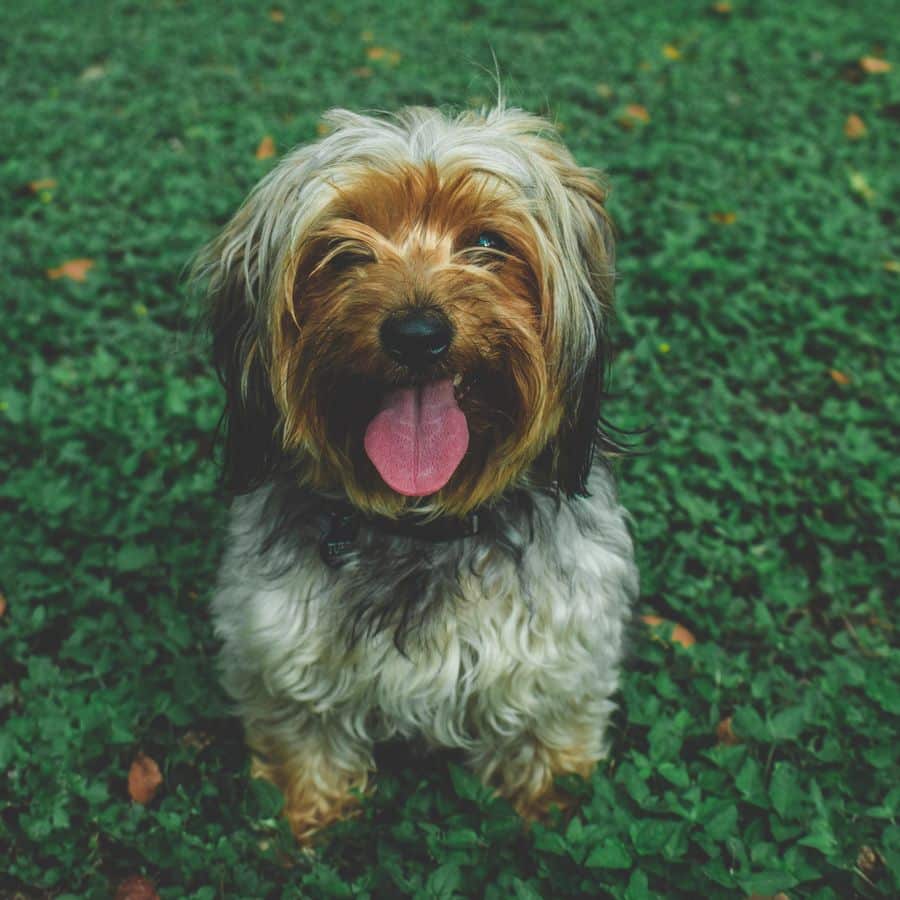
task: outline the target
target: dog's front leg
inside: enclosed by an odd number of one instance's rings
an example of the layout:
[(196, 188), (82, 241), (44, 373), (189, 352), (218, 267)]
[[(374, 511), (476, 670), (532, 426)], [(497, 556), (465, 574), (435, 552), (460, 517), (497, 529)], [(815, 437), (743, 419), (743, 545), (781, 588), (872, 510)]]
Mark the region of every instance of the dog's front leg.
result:
[(360, 795), (365, 792), (373, 766), (371, 745), (350, 734), (339, 720), (322, 717), (291, 725), (282, 723), (272, 727), (255, 725), (248, 735), (248, 742), (253, 752), (253, 776), (267, 779), (281, 790), (285, 797), (284, 814), (300, 844), (309, 844), (316, 833), (336, 820), (352, 815), (356, 812)]

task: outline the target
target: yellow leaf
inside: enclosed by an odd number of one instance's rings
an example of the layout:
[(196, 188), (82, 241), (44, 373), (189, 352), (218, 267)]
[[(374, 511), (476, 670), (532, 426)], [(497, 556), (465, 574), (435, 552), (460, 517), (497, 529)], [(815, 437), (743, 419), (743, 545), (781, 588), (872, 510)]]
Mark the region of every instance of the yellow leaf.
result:
[(678, 48), (670, 44), (668, 44), (663, 46), (662, 52), (664, 57), (670, 60), (679, 60), (681, 57), (681, 53)]
[(48, 269), (45, 274), (52, 280), (67, 279), (79, 282), (85, 282), (86, 280), (88, 271), (93, 268), (95, 264), (92, 259), (84, 258), (76, 258), (62, 263), (59, 267)]
[(255, 152), (255, 156), (257, 160), (264, 160), (273, 157), (276, 153), (276, 149), (274, 141), (272, 137), (266, 134), (261, 140)]
[(829, 373), (832, 379), (839, 385), (847, 385), (851, 382), (851, 378), (846, 374), (836, 369), (830, 369)]
[(376, 46), (367, 48), (366, 55), (369, 60), (376, 61), (383, 59), (387, 52), (384, 47)]
[(866, 126), (859, 115), (852, 113), (846, 119), (844, 125), (844, 133), (847, 138), (851, 140), (858, 140), (865, 136), (867, 132)]
[(866, 56), (859, 59), (859, 65), (862, 70), (869, 74), (883, 74), (889, 72), (892, 68), (891, 63), (881, 58), (873, 56)]
[(661, 342), (658, 347), (659, 352), (665, 354), (669, 353), (671, 348), (669, 344), (665, 342)]
[(285, 21), (285, 15), (282, 9), (274, 8), (269, 11), (269, 16), (270, 20), (277, 23), (281, 23)]
[(601, 97), (605, 99), (610, 99), (614, 94), (612, 87), (606, 83), (598, 83), (595, 87), (596, 93)]
[(851, 172), (849, 178), (850, 186), (853, 191), (868, 201), (874, 200), (875, 192), (870, 186), (866, 177), (862, 173), (856, 172)]
[(895, 274), (900, 274), (900, 261), (896, 260), (886, 260), (883, 264), (884, 270)]
[(730, 225), (734, 224), (737, 218), (737, 214), (731, 211), (722, 212), (718, 211), (710, 214), (709, 218), (713, 223), (724, 225)]

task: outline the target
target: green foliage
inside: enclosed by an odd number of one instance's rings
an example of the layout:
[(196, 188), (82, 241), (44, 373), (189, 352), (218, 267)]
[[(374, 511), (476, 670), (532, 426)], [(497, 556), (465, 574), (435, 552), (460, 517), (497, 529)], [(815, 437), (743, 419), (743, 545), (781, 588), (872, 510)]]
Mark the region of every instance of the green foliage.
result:
[[(898, 587), (896, 424), (900, 417), (900, 356), (897, 343), (898, 243), (900, 18), (884, 4), (736, 2), (729, 16), (698, 2), (493, 4), (485, 2), (284, 4), (281, 23), (260, 3), (160, 3), (6, 4), (2, 12), (4, 157), (0, 162), (5, 353), (0, 358), (0, 585), (8, 604), (0, 629), (0, 895), (104, 897), (128, 874), (148, 874), (165, 897), (627, 898), (768, 895), (825, 898), (896, 896), (900, 893)], [(376, 792), (357, 819), (335, 826), (314, 858), (297, 852), (280, 818), (277, 792), (249, 780), (246, 750), (217, 682), (208, 607), (225, 513), (209, 451), (221, 401), (180, 275), (187, 261), (274, 162), (253, 156), (264, 134), (282, 150), (313, 138), (323, 108), (490, 102), (493, 49), (512, 102), (553, 115), (580, 161), (607, 169), (619, 235), (619, 297), (611, 420), (626, 429), (655, 425), (651, 451), (621, 464), (622, 496), (634, 515), (646, 610), (690, 627), (698, 643), (684, 651), (635, 628), (609, 760), (588, 784), (571, 781), (581, 800), (573, 814), (527, 830), (452, 758), (410, 759), (387, 752)], [(165, 786), (147, 808), (129, 803), (128, 767), (139, 749), (159, 762)], [(81, 256), (96, 261), (84, 282), (47, 279), (44, 271)], [(894, 68), (866, 75), (854, 62), (880, 44)], [(848, 113), (860, 115), (868, 134), (852, 142), (842, 132)], [(729, 715), (738, 744), (719, 743), (716, 725)], [(649, 121), (620, 122), (635, 103), (646, 108)]]

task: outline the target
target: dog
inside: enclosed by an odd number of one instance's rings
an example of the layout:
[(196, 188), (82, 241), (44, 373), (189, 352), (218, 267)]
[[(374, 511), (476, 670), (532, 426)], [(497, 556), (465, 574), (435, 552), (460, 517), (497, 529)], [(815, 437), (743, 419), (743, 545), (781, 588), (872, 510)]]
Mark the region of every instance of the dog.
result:
[(455, 115), (421, 107), (375, 117), (338, 109), (327, 114), (325, 136), (290, 153), (259, 183), (219, 237), (200, 253), (198, 271), (206, 286), (214, 360), (226, 392), (223, 477), (234, 497), (228, 541), (213, 607), (225, 687), (243, 721), (256, 773), (283, 791), (286, 817), (301, 844), (354, 809), (373, 781), (373, 744), (390, 739), (423, 739), (427, 747), (461, 750), (474, 773), (526, 818), (540, 817), (563, 799), (555, 779), (568, 772), (587, 777), (608, 749), (605, 735), (623, 651), (623, 636), (639, 586), (631, 539), (608, 463), (616, 445), (602, 427), (601, 408), (609, 356), (606, 336), (613, 298), (613, 236), (598, 173), (577, 164), (547, 120), (503, 106)]

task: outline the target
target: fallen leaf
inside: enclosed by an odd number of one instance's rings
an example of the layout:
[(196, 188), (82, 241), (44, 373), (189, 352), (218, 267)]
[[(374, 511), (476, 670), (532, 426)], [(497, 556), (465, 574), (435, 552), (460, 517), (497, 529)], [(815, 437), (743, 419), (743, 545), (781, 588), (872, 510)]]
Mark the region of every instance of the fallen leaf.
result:
[(733, 11), (732, 3), (723, 1), (714, 3), (711, 8), (714, 13), (723, 16), (729, 16)]
[(0, 619), (6, 614), (7, 606), (7, 602), (5, 596), (0, 592)]
[(710, 221), (722, 225), (733, 225), (737, 219), (737, 214), (732, 211), (726, 211), (724, 212), (719, 211), (709, 214)]
[(681, 53), (678, 48), (670, 44), (665, 44), (662, 50), (662, 53), (664, 57), (670, 60), (679, 60), (681, 57)]
[(719, 743), (725, 745), (735, 745), (740, 743), (740, 740), (733, 730), (732, 725), (732, 717), (729, 716), (719, 722), (716, 728), (716, 736)]
[(639, 104), (629, 104), (625, 109), (623, 114), (619, 117), (618, 121), (621, 127), (630, 130), (639, 124), (642, 125), (647, 123), (651, 120), (649, 113), (645, 107)]
[(851, 383), (851, 378), (847, 375), (839, 370), (830, 368), (829, 373), (834, 382), (840, 385), (847, 385)]
[(891, 63), (881, 58), (873, 56), (866, 56), (859, 59), (859, 67), (865, 72), (869, 74), (883, 74), (889, 72), (892, 68)]
[(320, 137), (326, 135), (330, 133), (331, 127), (328, 123), (319, 121), (316, 127), (317, 133)]
[(213, 738), (206, 732), (195, 730), (188, 730), (182, 737), (180, 742), (182, 747), (188, 748), (200, 751), (206, 748), (213, 742)]
[(366, 49), (366, 57), (371, 61), (384, 61), (393, 66), (397, 65), (403, 56), (397, 50), (392, 50), (379, 46), (373, 46)]
[(89, 66), (83, 70), (79, 77), (79, 81), (88, 82), (98, 80), (106, 76), (106, 69), (104, 65), (98, 64)]
[(115, 900), (159, 900), (159, 896), (156, 891), (155, 886), (150, 880), (143, 877), (135, 875), (127, 878), (118, 885), (114, 896)]
[(858, 851), (856, 863), (859, 869), (863, 871), (866, 875), (871, 876), (879, 872), (882, 866), (882, 861), (880, 856), (876, 850), (869, 846), (863, 844)]
[(358, 77), (363, 78), (370, 78), (373, 74), (373, 70), (368, 66), (355, 67), (357, 68), (352, 69), (352, 73)]
[(693, 634), (683, 626), (679, 624), (671, 622), (655, 615), (644, 615), (641, 618), (644, 623), (654, 628), (665, 625), (666, 626), (673, 625), (671, 640), (686, 648), (695, 644), (696, 640)]
[(276, 153), (276, 149), (274, 141), (271, 136), (265, 135), (260, 142), (255, 153), (256, 160), (264, 160), (273, 157)]
[(862, 173), (856, 172), (851, 172), (849, 178), (850, 186), (853, 191), (868, 201), (874, 200), (875, 192), (869, 184), (867, 179)]
[(73, 281), (82, 282), (86, 281), (88, 271), (92, 269), (95, 264), (94, 260), (86, 258), (78, 258), (63, 262), (59, 267), (48, 269), (46, 272), (47, 277), (53, 280), (65, 278)]
[(892, 273), (896, 274), (900, 273), (900, 261), (896, 260), (886, 260), (883, 264), (884, 270)]
[(163, 781), (162, 775), (156, 762), (151, 758), (140, 752), (132, 763), (128, 777), (128, 788), (129, 794), (133, 801), (142, 805), (148, 804), (156, 794)]
[(57, 180), (52, 178), (43, 178), (28, 182), (28, 186), (31, 192), (36, 194), (41, 192), (55, 189), (58, 184)]
[(277, 23), (281, 23), (285, 21), (285, 15), (282, 9), (274, 8), (269, 11), (269, 16), (270, 20)]
[(858, 140), (866, 135), (867, 129), (861, 117), (855, 113), (851, 113), (844, 122), (844, 133), (847, 138), (851, 140)]

